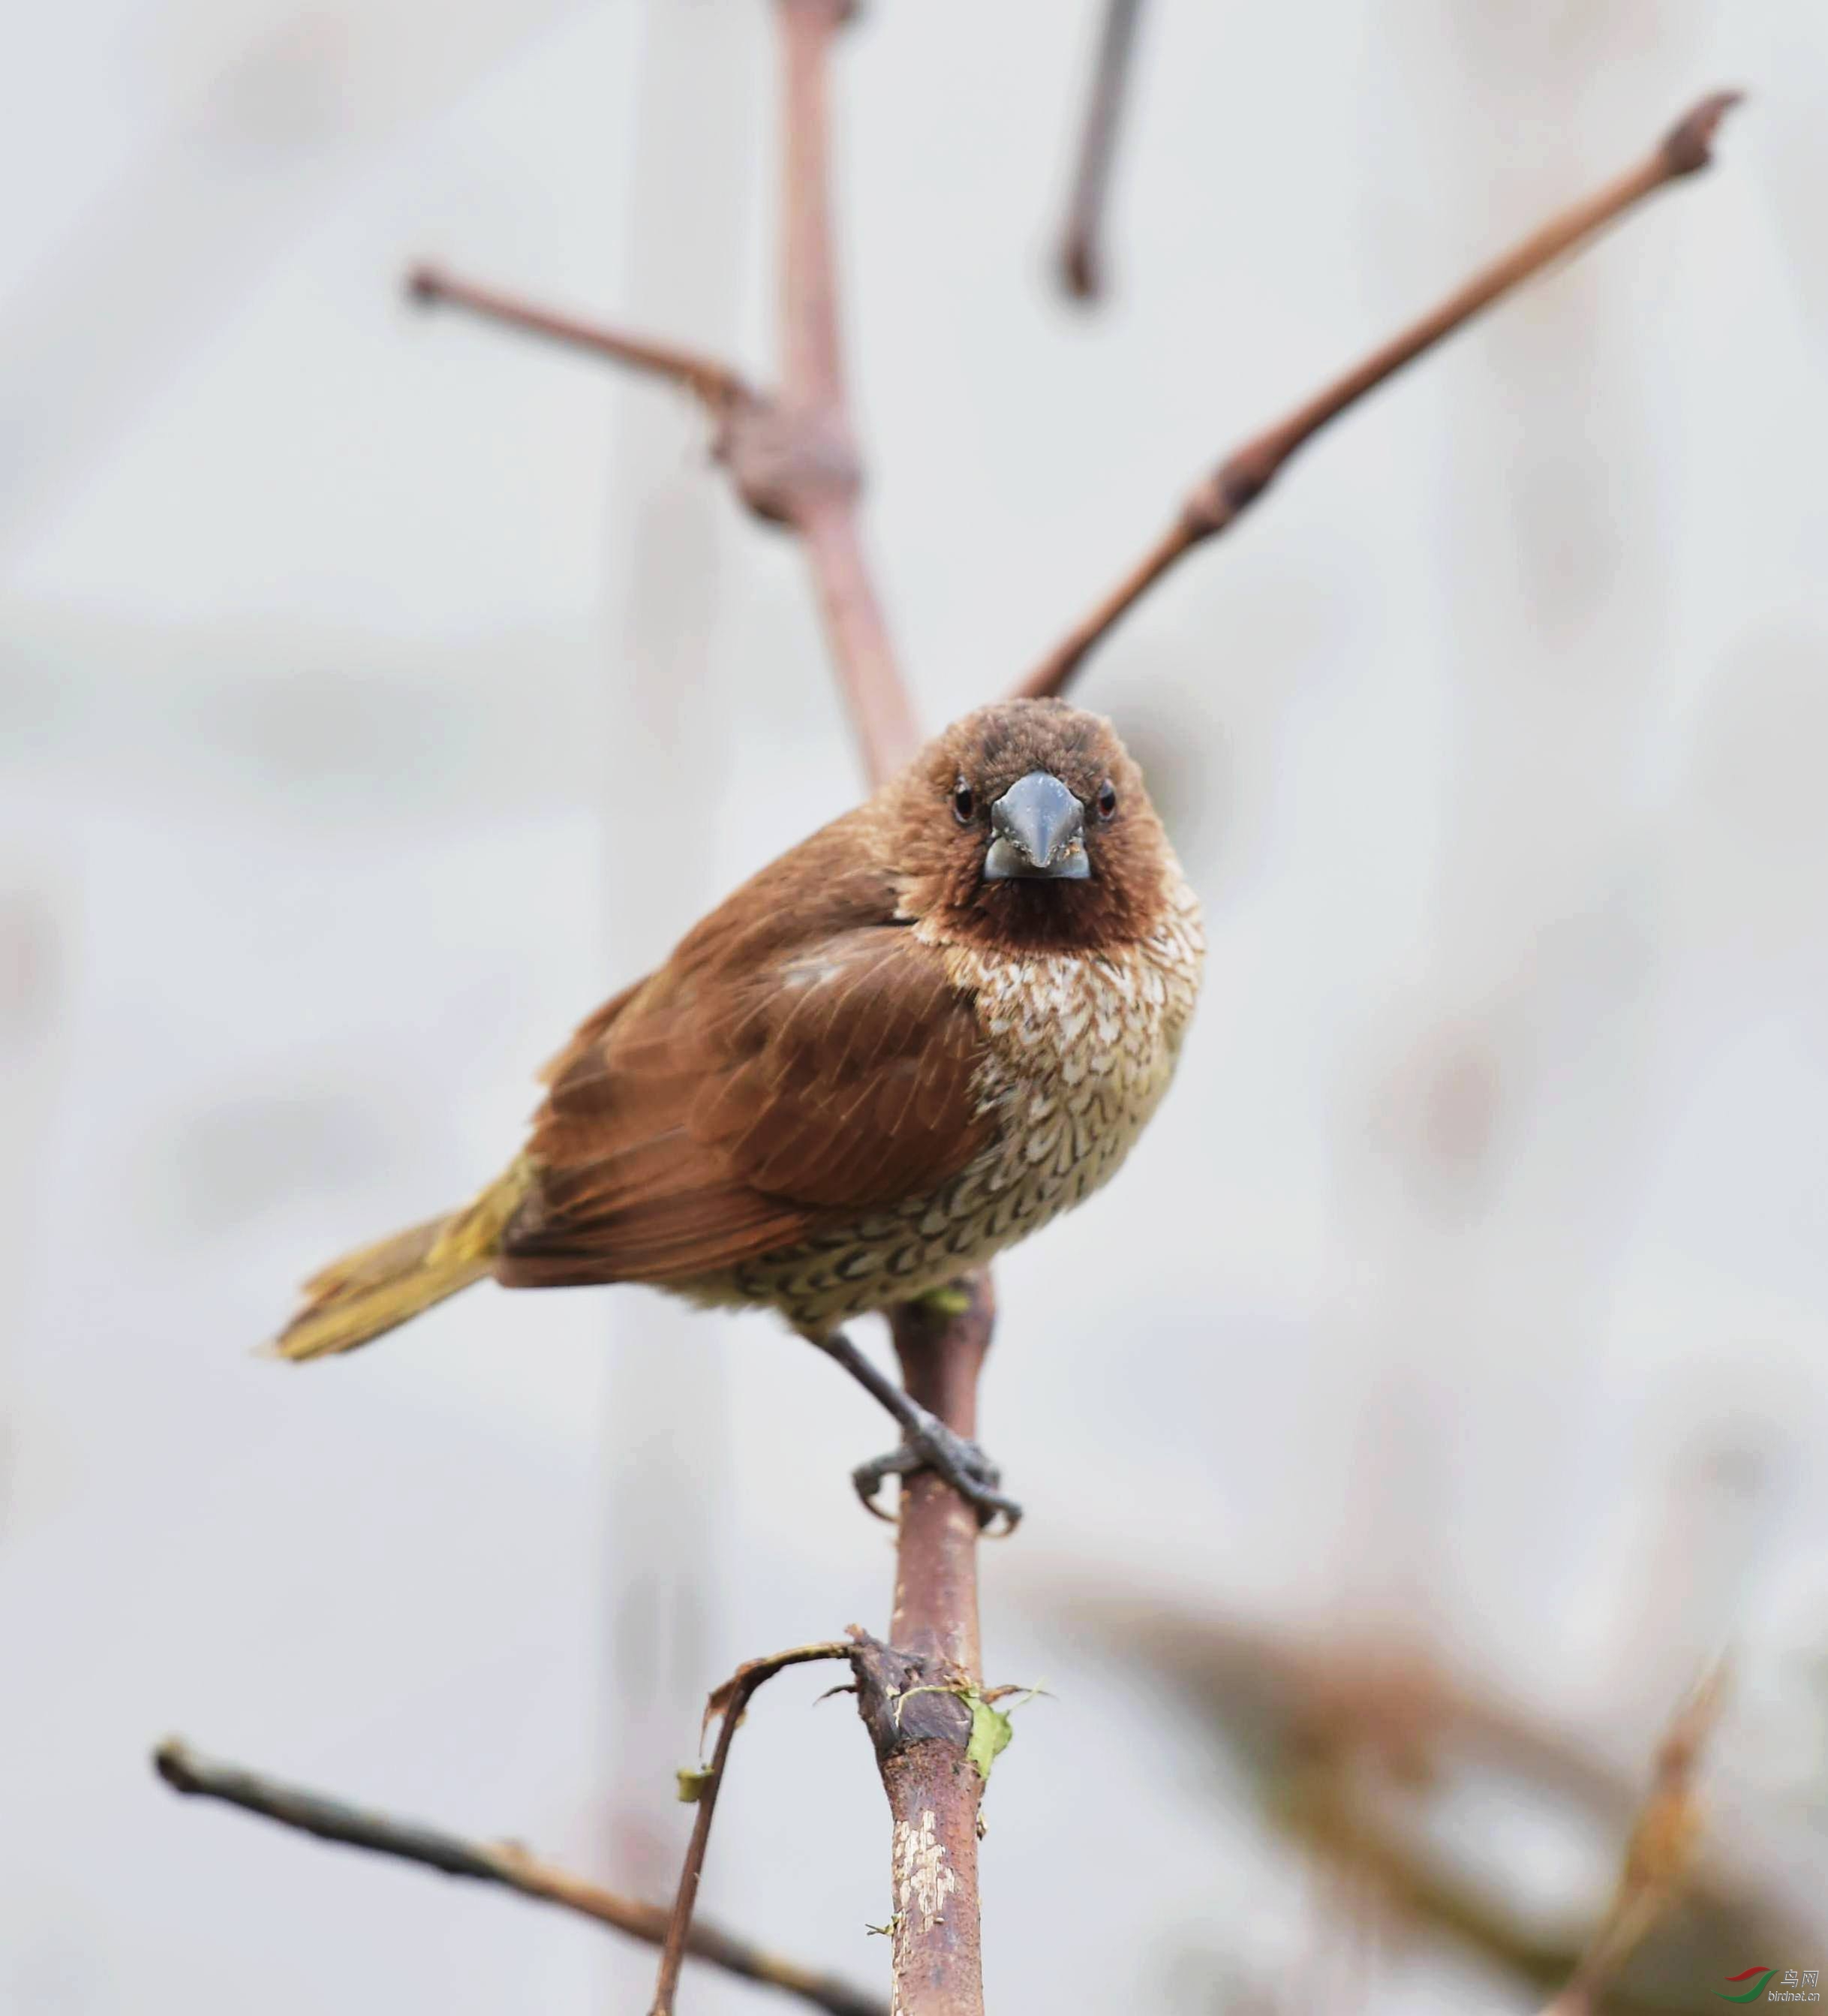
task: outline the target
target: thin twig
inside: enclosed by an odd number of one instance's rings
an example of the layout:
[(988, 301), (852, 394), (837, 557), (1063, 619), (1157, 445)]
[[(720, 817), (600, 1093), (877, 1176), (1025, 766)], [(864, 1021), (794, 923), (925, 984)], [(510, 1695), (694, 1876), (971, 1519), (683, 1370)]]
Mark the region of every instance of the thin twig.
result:
[(693, 394), (719, 422), (735, 409), (754, 402), (757, 396), (736, 371), (688, 348), (614, 329), (526, 302), (516, 297), (459, 278), (434, 266), (423, 264), (408, 273), (408, 291), (412, 299), (424, 305), (455, 305), (495, 323), (590, 351), (635, 371), (662, 378)]
[(694, 1945), (693, 1915), (714, 1809), (732, 1743), (750, 1697), (761, 1684), (790, 1666), (822, 1660), (851, 1658), (851, 1645), (835, 1641), (805, 1645), (746, 1663), (708, 1698), (705, 1715), (706, 1726), (714, 1715), (723, 1717), (711, 1762), (698, 1782), (695, 1820), (663, 1943), (651, 2016), (672, 2016), (683, 1958)]
[[(514, 1844), (478, 1844), (418, 1823), (399, 1820), (200, 1755), (174, 1738), (154, 1752), (155, 1767), (166, 1783), (178, 1792), (220, 1801), (315, 1837), (403, 1859), (452, 1876), (492, 1883), (529, 1898), (563, 1906), (649, 1944), (664, 1945), (671, 1916), (666, 1908), (621, 1895), (540, 1860)], [(880, 2000), (834, 1977), (789, 1960), (733, 1933), (701, 1921), (693, 1928), (686, 1949), (693, 1957), (745, 1978), (793, 1993), (833, 2016), (887, 2016)]]
[(1174, 522), (1121, 578), (1023, 680), (1015, 691), (1024, 697), (1053, 695), (1063, 690), (1090, 651), (1160, 578), (1194, 547), (1226, 531), (1265, 490), (1291, 457), (1328, 423), (1495, 301), (1589, 239), (1654, 191), (1708, 167), (1717, 128), (1740, 94), (1720, 92), (1703, 100), (1672, 128), (1642, 162), (1553, 218), (1288, 416), (1238, 448), (1190, 493)]
[(1657, 1751), (1652, 1784), (1633, 1824), (1619, 1881), (1610, 1906), (1564, 1990), (1548, 2007), (1544, 2016), (1592, 2016), (1626, 1962), (1681, 1892), (1689, 1873), (1701, 1827), (1693, 1783), (1702, 1749), (1718, 1722), (1724, 1692), (1724, 1673), (1718, 1668), (1704, 1678), (1680, 1709)]
[(1058, 256), (1060, 283), (1069, 297), (1087, 303), (1101, 297), (1104, 288), (1104, 237), (1110, 186), (1142, 0), (1106, 0), (1106, 11), (1081, 136), (1073, 185)]

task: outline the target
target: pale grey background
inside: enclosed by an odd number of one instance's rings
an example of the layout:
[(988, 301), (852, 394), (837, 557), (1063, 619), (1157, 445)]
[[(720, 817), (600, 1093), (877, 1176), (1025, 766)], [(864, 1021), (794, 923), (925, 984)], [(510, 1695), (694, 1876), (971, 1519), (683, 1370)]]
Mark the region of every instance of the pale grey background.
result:
[[(1236, 1814), (1193, 1732), (1127, 1687), (1077, 1634), (1062, 1589), (1139, 1583), (1283, 1619), (1370, 1619), (1415, 1629), (1638, 1760), (1699, 1658), (1740, 1647), (1719, 1785), (1770, 1852), (1819, 1888), (1828, 1655), (1828, 17), (1812, 1), (1157, 0), (1115, 206), (1117, 299), (1100, 319), (1069, 314), (1044, 273), (1095, 10), (1045, 0), (876, 0), (842, 64), (843, 201), (873, 542), (933, 720), (1006, 684), (1152, 533), (1207, 459), (1556, 203), (1633, 156), (1700, 90), (1757, 93), (1704, 183), (1623, 229), (1355, 417), (1223, 547), (1187, 565), (1099, 660), (1084, 686), (1148, 763), (1207, 907), (1213, 953), (1182, 1084), (1123, 1181), (1002, 1275), (985, 1435), (1032, 1507), (1022, 1541), (985, 1561), (992, 1677), (1045, 1683), (998, 1771), (984, 1866), (993, 2001), (1003, 2010), (1210, 2004), (1202, 1955), (1271, 1979), (1312, 1950), (1327, 1899)], [(149, 1744), (171, 1729), (214, 1750), (483, 1835), (509, 1832), (606, 1877), (663, 1888), (687, 1816), (667, 1802), (704, 1689), (743, 1657), (855, 1621), (880, 1624), (889, 1543), (847, 1500), (883, 1424), (835, 1374), (761, 1323), (690, 1317), (635, 1295), (480, 1293), (349, 1364), (295, 1374), (254, 1359), (291, 1283), (342, 1247), (457, 1201), (513, 1144), (536, 1064), (706, 902), (853, 797), (851, 758), (795, 557), (704, 476), (702, 430), (668, 395), (399, 301), (412, 257), (723, 347), (764, 368), (771, 329), (772, 50), (757, 0), (79, 0), (16, 23), (0, 83), (0, 2007), (56, 2016), (644, 2007), (649, 1957), (515, 1902), (179, 1805), (150, 1777)], [(718, 1831), (707, 1908), (860, 1975), (880, 1977), (883, 1830), (858, 1733), (790, 1679), (753, 1715)], [(1512, 2007), (1492, 1980), (1393, 1960), (1363, 1991), (1394, 2008)], [(1548, 1895), (1603, 1881), (1603, 1864), (1489, 1816), (1500, 1860)], [(700, 1981), (692, 2007), (765, 2004)]]

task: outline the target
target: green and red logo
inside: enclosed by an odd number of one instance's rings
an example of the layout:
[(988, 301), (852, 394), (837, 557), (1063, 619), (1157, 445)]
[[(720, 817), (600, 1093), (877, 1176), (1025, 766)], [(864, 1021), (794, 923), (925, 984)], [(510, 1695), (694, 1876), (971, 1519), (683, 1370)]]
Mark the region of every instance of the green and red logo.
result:
[(1821, 1969), (1785, 1969), (1779, 1981), (1775, 1968), (1751, 1967), (1729, 1978), (1728, 1987), (1740, 1989), (1739, 1993), (1716, 1992), (1719, 1999), (1737, 2003), (1750, 2003), (1762, 1997), (1771, 2003), (1812, 2003), (1821, 2002)]

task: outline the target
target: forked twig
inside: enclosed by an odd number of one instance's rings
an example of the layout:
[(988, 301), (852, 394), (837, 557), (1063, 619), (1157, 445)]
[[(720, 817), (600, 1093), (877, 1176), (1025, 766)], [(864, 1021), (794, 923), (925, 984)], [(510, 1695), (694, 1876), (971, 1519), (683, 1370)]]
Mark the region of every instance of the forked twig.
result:
[[(154, 1752), (155, 1769), (168, 1785), (180, 1793), (217, 1800), (322, 1839), (377, 1852), (454, 1876), (494, 1884), (527, 1897), (563, 1906), (650, 1945), (664, 1946), (672, 1914), (659, 1906), (625, 1897), (542, 1861), (516, 1845), (477, 1843), (416, 1822), (402, 1821), (203, 1755), (173, 1738)], [(887, 2016), (880, 2000), (833, 1976), (786, 1958), (740, 1936), (701, 1921), (693, 1926), (685, 1949), (693, 1957), (740, 1977), (792, 1993), (833, 2016)]]
[(1332, 420), (1503, 296), (1591, 238), (1653, 192), (1710, 166), (1716, 130), (1740, 94), (1725, 91), (1704, 99), (1674, 127), (1643, 161), (1554, 218), (1290, 414), (1237, 448), (1193, 489), (1168, 530), (1016, 687), (1019, 697), (1043, 697), (1062, 692), (1090, 652), (1161, 577), (1193, 548), (1226, 531), (1261, 495), (1295, 453)]
[(711, 1765), (697, 1780), (696, 1816), (662, 1946), (651, 2016), (672, 2016), (683, 1958), (693, 1947), (694, 1910), (715, 1806), (734, 1736), (750, 1697), (761, 1684), (793, 1665), (851, 1657), (849, 1643), (834, 1641), (805, 1645), (746, 1663), (707, 1699), (703, 1726), (719, 1715), (722, 1719)]

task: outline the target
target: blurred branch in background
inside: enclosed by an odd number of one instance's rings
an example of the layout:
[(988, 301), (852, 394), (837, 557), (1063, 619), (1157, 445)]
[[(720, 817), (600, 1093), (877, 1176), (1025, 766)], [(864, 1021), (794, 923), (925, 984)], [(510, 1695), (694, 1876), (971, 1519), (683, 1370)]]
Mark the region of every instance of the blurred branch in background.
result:
[(1135, 39), (1145, 0), (1105, 0), (1105, 13), (1085, 113), (1068, 210), (1058, 254), (1060, 284), (1070, 297), (1085, 303), (1096, 301), (1105, 292), (1107, 225), (1110, 185), (1123, 115), (1126, 107)]
[(1547, 2016), (1588, 2016), (1603, 2006), (1614, 1981), (1664, 1913), (1671, 1909), (1688, 1881), (1703, 1823), (1693, 1784), (1702, 1749), (1718, 1719), (1725, 1674), (1718, 1668), (1700, 1684), (1679, 1712), (1657, 1754), (1652, 1787), (1635, 1822), (1614, 1900), (1567, 1985), (1551, 2006)]
[(1740, 95), (1731, 92), (1710, 95), (1687, 113), (1641, 163), (1551, 220), (1288, 416), (1235, 450), (1189, 494), (1170, 528), (1013, 689), (1020, 697), (1042, 697), (1062, 693), (1089, 653), (1157, 581), (1193, 548), (1226, 531), (1264, 491), (1291, 457), (1331, 421), (1509, 292), (1574, 250), (1654, 191), (1709, 167), (1715, 134)]
[[(180, 1793), (217, 1800), (323, 1839), (410, 1861), (448, 1875), (498, 1885), (524, 1896), (563, 1906), (650, 1945), (662, 1946), (667, 1937), (671, 1914), (666, 1908), (623, 1896), (541, 1861), (514, 1843), (475, 1843), (421, 1823), (399, 1820), (200, 1755), (174, 1738), (155, 1752), (155, 1768), (167, 1784)], [(882, 2002), (859, 1989), (780, 1956), (740, 1936), (700, 1920), (691, 1929), (684, 1949), (691, 1957), (747, 1979), (792, 1993), (833, 2016), (886, 2016)]]
[[(1820, 1909), (1798, 1910), (1777, 1899), (1765, 1874), (1720, 1843), (1700, 1848), (1692, 1782), (1700, 1748), (1718, 1712), (1718, 1683), (1706, 1683), (1683, 1707), (1660, 1750), (1651, 1795), (1643, 1800), (1630, 1776), (1571, 1733), (1448, 1669), (1394, 1632), (1384, 1638), (1301, 1635), (1174, 1601), (1073, 1590), (1062, 1593), (1076, 1624), (1109, 1645), (1114, 1657), (1184, 1704), (1221, 1755), (1242, 1769), (1265, 1823), (1374, 1900), (1403, 1932), (1477, 1957), (1538, 1996), (1575, 1989), (1585, 2000), (1557, 2004), (1561, 2016), (1590, 2011), (1628, 2016), (1709, 2010), (1721, 1955), (1819, 1952), (1828, 1933)], [(1596, 1930), (1556, 1922), (1520, 1906), (1499, 1869), (1484, 1880), (1438, 1846), (1438, 1823), (1451, 1799), (1496, 1775), (1531, 1803), (1552, 1809), (1571, 1833), (1625, 1832), (1625, 1874)]]

